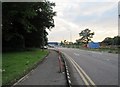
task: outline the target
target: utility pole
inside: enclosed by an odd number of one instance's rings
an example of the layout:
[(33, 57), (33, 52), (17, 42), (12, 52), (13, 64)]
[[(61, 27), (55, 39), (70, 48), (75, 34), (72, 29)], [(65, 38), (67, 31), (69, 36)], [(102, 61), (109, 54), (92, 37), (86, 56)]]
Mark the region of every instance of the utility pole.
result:
[(72, 42), (72, 34), (71, 29), (69, 29), (70, 33), (70, 42)]

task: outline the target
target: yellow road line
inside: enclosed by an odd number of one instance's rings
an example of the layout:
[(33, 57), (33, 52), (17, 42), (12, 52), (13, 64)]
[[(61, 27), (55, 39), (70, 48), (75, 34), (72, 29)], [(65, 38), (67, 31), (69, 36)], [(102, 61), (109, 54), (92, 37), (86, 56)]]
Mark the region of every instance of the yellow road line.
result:
[(89, 81), (90, 81), (91, 85), (95, 85), (95, 84), (92, 80), (85, 72), (80, 66), (81, 65), (79, 65), (71, 58), (77, 66), (79, 69), (80, 71), (81, 69), (81, 71), (86, 77)]
[[(86, 86), (87, 85), (88, 87), (90, 87), (90, 84), (91, 84), (92, 86), (96, 87), (95, 83), (92, 81), (91, 78), (85, 73), (85, 71), (81, 68), (80, 65), (77, 64), (70, 56), (65, 53), (62, 53), (65, 54), (67, 56), (67, 58), (69, 58), (69, 59), (73, 65), (76, 69), (84, 82)], [(90, 81), (88, 82), (88, 81)], [(90, 82), (90, 84), (89, 83)], [(86, 78), (85, 78), (86, 77)], [(87, 80), (86, 79), (87, 79)]]
[(80, 75), (85, 84), (85, 85), (89, 86), (89, 84), (83, 75), (76, 66), (70, 58), (70, 62), (71, 61), (73, 65), (76, 69)]

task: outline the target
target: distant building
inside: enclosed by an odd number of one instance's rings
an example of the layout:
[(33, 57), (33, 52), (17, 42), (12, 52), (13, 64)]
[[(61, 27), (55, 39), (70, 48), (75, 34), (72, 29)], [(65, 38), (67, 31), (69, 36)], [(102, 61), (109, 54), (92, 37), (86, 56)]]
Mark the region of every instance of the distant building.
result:
[(48, 42), (48, 46), (55, 47), (56, 46), (60, 46), (60, 43), (56, 42)]
[(89, 42), (87, 46), (89, 48), (100, 48), (100, 44), (97, 42)]

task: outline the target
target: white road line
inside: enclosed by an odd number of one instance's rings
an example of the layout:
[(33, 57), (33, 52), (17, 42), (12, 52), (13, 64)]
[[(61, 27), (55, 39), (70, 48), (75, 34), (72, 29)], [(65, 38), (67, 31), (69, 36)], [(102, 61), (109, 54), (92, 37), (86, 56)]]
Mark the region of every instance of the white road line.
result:
[(68, 68), (68, 66), (65, 67)]
[(68, 80), (70, 84), (72, 83), (70, 82), (72, 81)]
[(71, 58), (77, 66), (86, 77), (90, 82), (92, 85), (96, 85), (95, 84), (91, 79), (80, 66), (81, 65), (79, 65)]
[(70, 79), (70, 76), (68, 76), (68, 79)]
[[(88, 87), (90, 87), (90, 85), (89, 82), (91, 83), (91, 85), (93, 85), (94, 87), (96, 87), (95, 84), (91, 79), (91, 78), (88, 76), (83, 69), (69, 56), (66, 53), (62, 53), (65, 54), (67, 56), (67, 58), (69, 58), (69, 59), (75, 68), (75, 67), (84, 82), (86, 86), (87, 85)], [(85, 78), (85, 77), (87, 77)], [(86, 79), (87, 78), (87, 80)], [(87, 81), (87, 80), (89, 80)], [(88, 82), (88, 81), (90, 81)]]
[(105, 59), (108, 61), (110, 61), (110, 59)]
[(69, 73), (66, 74), (69, 76)]
[(78, 53), (74, 53), (75, 56), (79, 56), (79, 54)]
[(79, 70), (75, 65), (73, 62), (74, 61), (69, 60), (71, 61), (73, 65), (76, 69), (81, 77), (85, 84), (85, 85), (89, 85), (89, 84), (86, 80), (85, 78)]
[(68, 67), (66, 61), (65, 62), (66, 71), (67, 75), (67, 79), (69, 84), (69, 87), (73, 87), (71, 85), (72, 83), (70, 79), (70, 75), (68, 69)]
[(68, 69), (68, 67), (65, 68)]

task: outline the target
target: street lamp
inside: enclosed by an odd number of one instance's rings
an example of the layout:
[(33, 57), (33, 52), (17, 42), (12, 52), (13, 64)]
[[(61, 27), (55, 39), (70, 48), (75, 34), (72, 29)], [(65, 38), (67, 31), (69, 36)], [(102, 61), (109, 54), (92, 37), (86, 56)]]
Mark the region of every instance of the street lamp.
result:
[(70, 31), (70, 42), (72, 42), (72, 34), (71, 29), (67, 29)]

